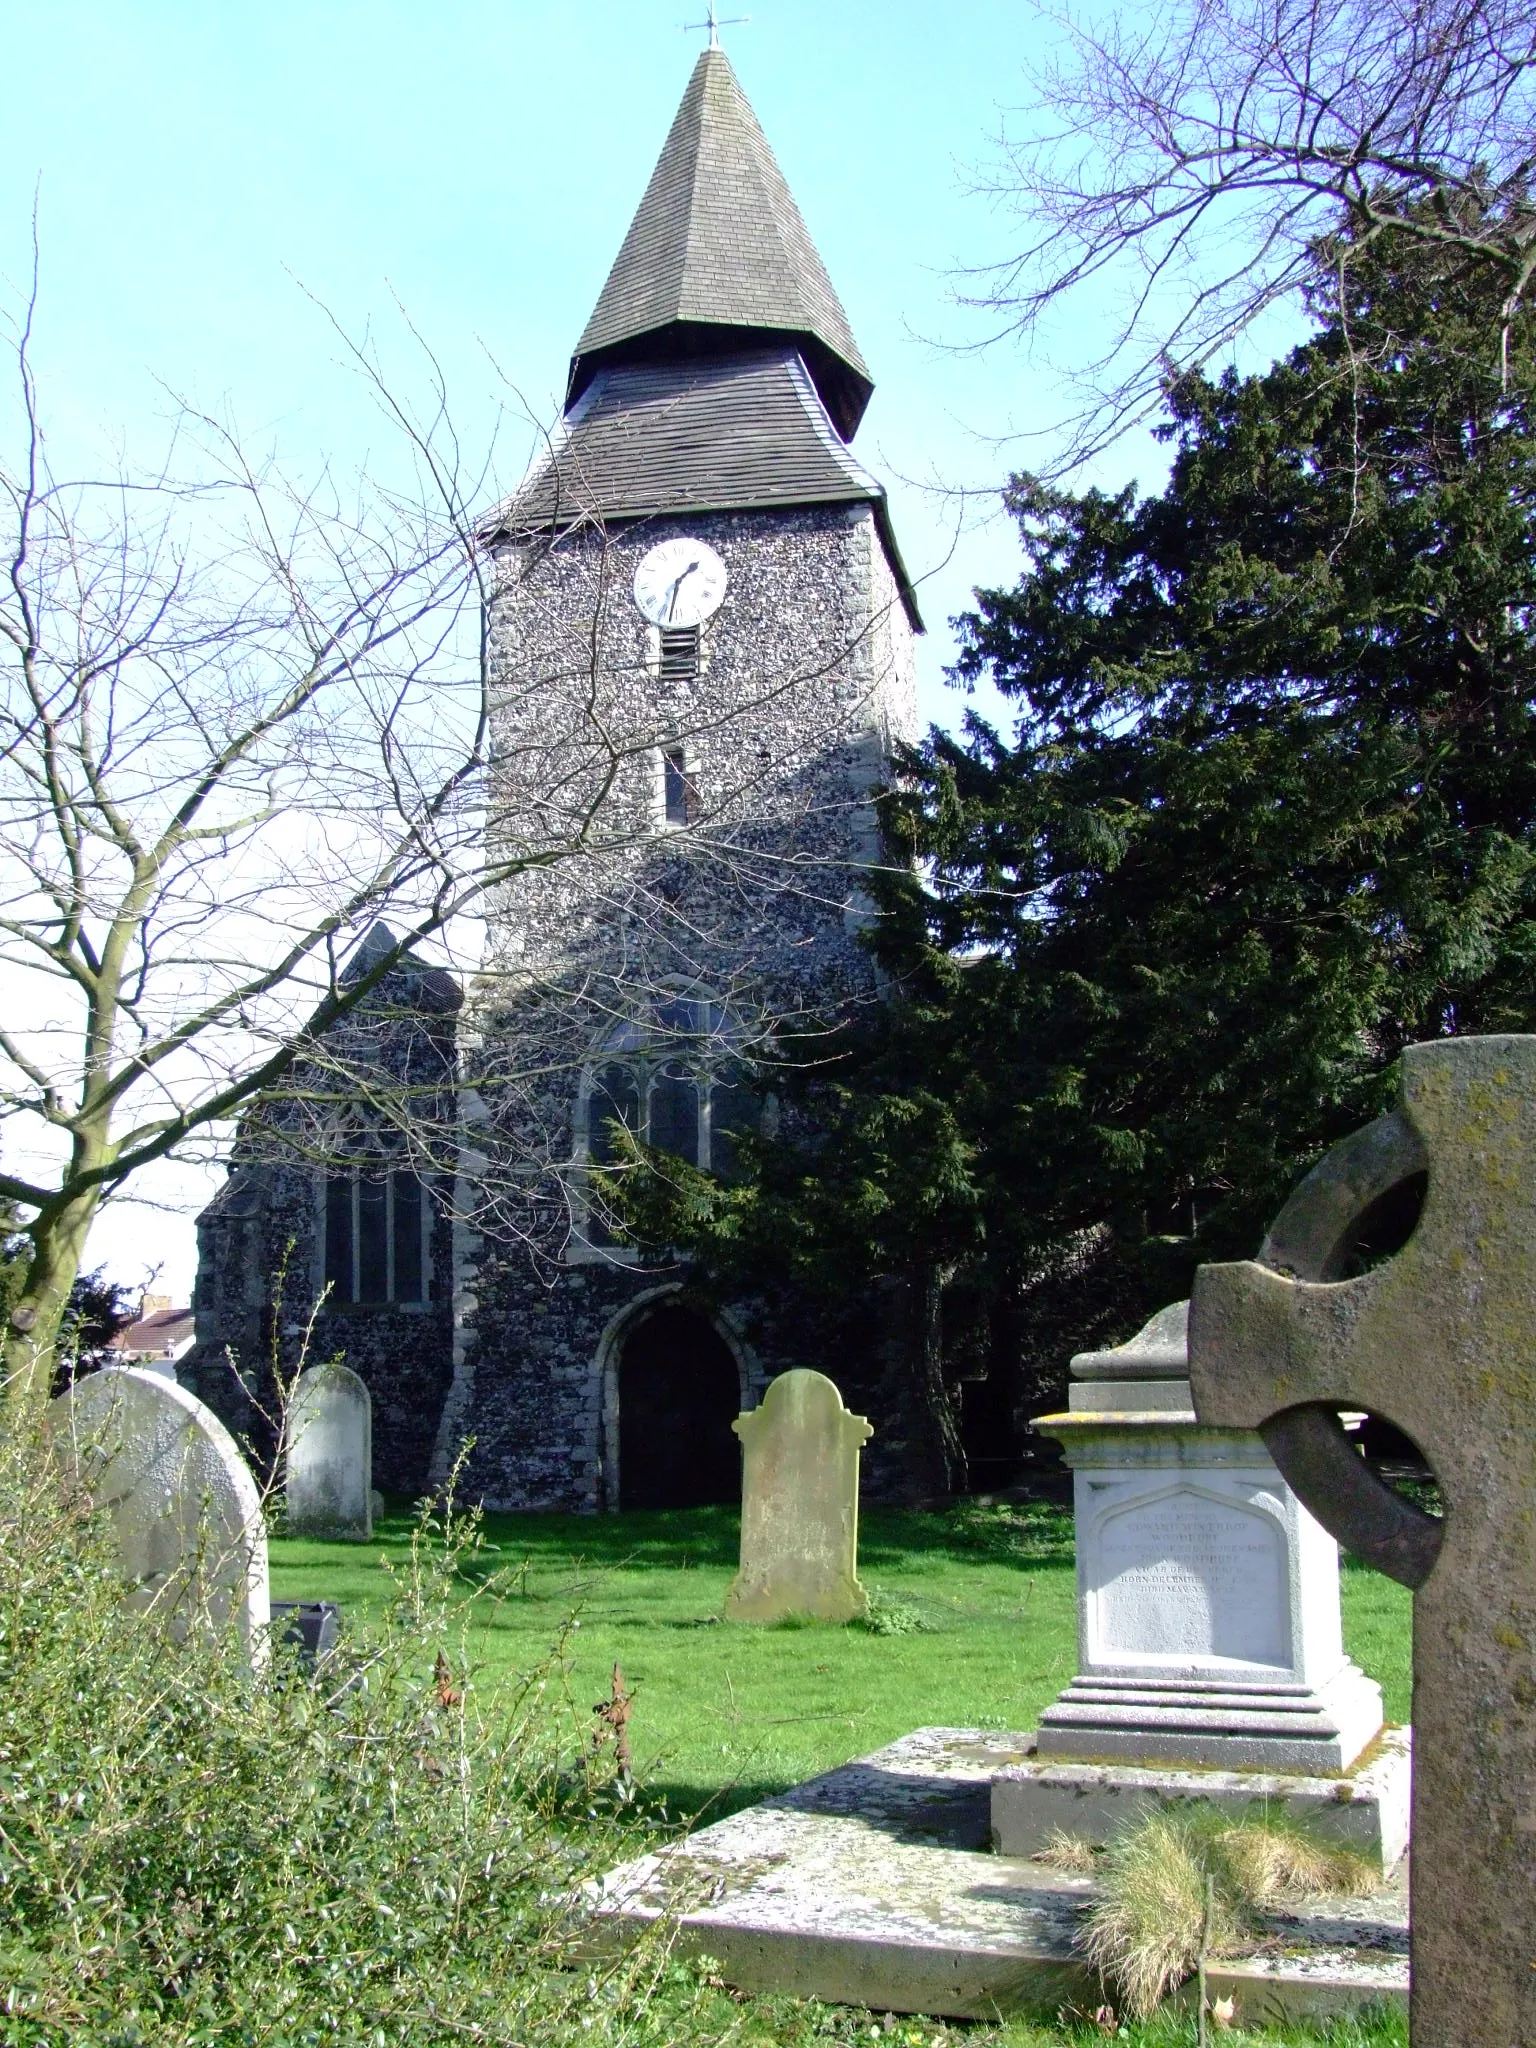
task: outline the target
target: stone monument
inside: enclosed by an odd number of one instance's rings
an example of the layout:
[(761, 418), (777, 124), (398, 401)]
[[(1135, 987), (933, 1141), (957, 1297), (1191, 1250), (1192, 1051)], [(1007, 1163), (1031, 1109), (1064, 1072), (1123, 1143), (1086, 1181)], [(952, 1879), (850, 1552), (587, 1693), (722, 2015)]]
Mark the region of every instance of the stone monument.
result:
[[(1189, 1363), (1197, 1413), (1216, 1428), (1256, 1428), (1306, 1504), (1353, 1551), (1414, 1588), (1414, 1725), (1411, 2030), (1415, 2048), (1508, 2048), (1536, 2041), (1536, 1262), (1536, 1036), (1449, 1039), (1408, 1048), (1401, 1060), (1401, 1106), (1330, 1152), (1283, 1208), (1256, 1261), (1200, 1269), (1193, 1294)], [(1402, 1499), (1365, 1469), (1339, 1423), (1340, 1409), (1365, 1410), (1397, 1425), (1429, 1456), (1444, 1497), (1443, 1523)], [(1397, 1237), (1416, 1198), (1423, 1204), (1411, 1233), (1392, 1256), (1349, 1278), (1396, 1211)]]
[(868, 1597), (856, 1577), (860, 1447), (874, 1434), (867, 1420), (846, 1410), (834, 1381), (814, 1371), (799, 1368), (773, 1380), (760, 1407), (740, 1415), (732, 1427), (742, 1441), (744, 1456), (740, 1568), (725, 1597), (726, 1618), (763, 1623), (798, 1614), (838, 1623), (865, 1615)]
[(184, 1636), (193, 1626), (234, 1626), (248, 1659), (264, 1658), (270, 1612), (266, 1536), (259, 1493), (237, 1446), (213, 1413), (192, 1394), (159, 1374), (136, 1368), (112, 1368), (87, 1375), (49, 1405), (48, 1430), (54, 1453), (67, 1474), (110, 1510), (132, 1606), (168, 1618), (173, 1634)]
[(1079, 1642), (1078, 1674), (1040, 1718), (1031, 1759), (999, 1776), (992, 1799), (993, 1831), (1005, 1854), (1032, 1854), (1057, 1827), (1104, 1841), (1149, 1803), (1207, 1797), (1237, 1808), (1279, 1799), (1388, 1865), (1402, 1853), (1408, 1826), (1408, 1771), (1400, 1735), (1361, 1773), (1351, 1769), (1383, 1731), (1381, 1690), (1344, 1655), (1336, 1545), (1283, 1479), (1261, 1437), (1251, 1430), (1197, 1425), (1188, 1377), (1187, 1302), (1163, 1309), (1126, 1345), (1074, 1357), (1068, 1412), (1039, 1419), (1035, 1427), (1063, 1442), (1074, 1476)]
[(302, 1372), (293, 1389), (289, 1412), (286, 1463), (286, 1521), (288, 1532), (368, 1542), (372, 1534), (372, 1412), (369, 1388), (355, 1372), (337, 1360)]
[(1346, 1658), (1342, 1644), (1337, 1545), (1289, 1489), (1256, 1432), (1197, 1427), (1188, 1383), (1186, 1301), (1163, 1310), (1127, 1345), (1074, 1357), (1068, 1414), (1044, 1419), (1040, 1428), (1062, 1440), (1074, 1477), (1080, 1644), (1079, 1675), (1040, 1720), (1038, 1753), (1153, 1759), (1168, 1757), (1199, 1765), (1324, 1773), (1345, 1771), (1382, 1729), (1381, 1689)]

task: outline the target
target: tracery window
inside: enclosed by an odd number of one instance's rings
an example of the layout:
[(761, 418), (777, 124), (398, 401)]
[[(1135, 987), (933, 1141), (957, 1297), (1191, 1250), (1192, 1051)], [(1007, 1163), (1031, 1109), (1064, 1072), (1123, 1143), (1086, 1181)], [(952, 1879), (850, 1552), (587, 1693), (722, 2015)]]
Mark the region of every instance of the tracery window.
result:
[(428, 1187), (406, 1159), (401, 1142), (387, 1134), (350, 1134), (345, 1140), (346, 1163), (339, 1162), (324, 1175), (324, 1276), (331, 1304), (420, 1304), (430, 1299), (430, 1248), (431, 1202)]
[[(616, 1126), (621, 1126), (646, 1144), (731, 1180), (738, 1170), (737, 1138), (760, 1127), (760, 1106), (741, 1063), (740, 1034), (717, 1003), (679, 997), (658, 1004), (644, 1022), (622, 1024), (608, 1036), (586, 1094), (583, 1136), (588, 1166), (601, 1172), (617, 1161)], [(588, 1237), (597, 1244), (614, 1241), (602, 1223), (598, 1177), (589, 1174)]]

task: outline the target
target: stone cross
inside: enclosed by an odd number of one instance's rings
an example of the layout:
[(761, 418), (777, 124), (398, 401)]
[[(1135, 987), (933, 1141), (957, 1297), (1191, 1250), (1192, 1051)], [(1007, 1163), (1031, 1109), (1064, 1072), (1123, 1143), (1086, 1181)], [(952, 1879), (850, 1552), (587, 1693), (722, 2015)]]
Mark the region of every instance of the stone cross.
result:
[(90, 1373), (49, 1405), (48, 1429), (54, 1455), (69, 1476), (110, 1510), (131, 1605), (165, 1617), (178, 1638), (195, 1626), (234, 1627), (249, 1661), (265, 1658), (270, 1609), (266, 1537), (260, 1496), (239, 1449), (212, 1411), (189, 1392), (160, 1374), (132, 1367)]
[(775, 1378), (758, 1409), (741, 1414), (732, 1426), (744, 1446), (740, 1568), (726, 1595), (727, 1618), (762, 1623), (801, 1614), (828, 1621), (847, 1621), (867, 1613), (867, 1596), (856, 1575), (860, 1446), (874, 1433), (865, 1418), (847, 1412), (834, 1381), (815, 1371), (799, 1369)]
[[(1403, 1053), (1400, 1107), (1333, 1150), (1291, 1196), (1255, 1262), (1202, 1268), (1196, 1278), (1190, 1329), (1190, 1373), (1202, 1423), (1259, 1428), (1291, 1486), (1346, 1546), (1415, 1588), (1411, 2030), (1415, 2048), (1511, 2048), (1536, 2042), (1536, 1036), (1506, 1036), (1424, 1043)], [(1338, 1422), (1338, 1409), (1368, 1410), (1405, 1430), (1431, 1461), (1445, 1500), (1444, 1524), (1410, 1506), (1368, 1473)], [(1365, 1250), (1412, 1230), (1394, 1255), (1349, 1278)]]
[(371, 1393), (361, 1377), (338, 1360), (303, 1372), (294, 1385), (288, 1419), (286, 1466), (286, 1523), (291, 1533), (369, 1541), (372, 1531)]

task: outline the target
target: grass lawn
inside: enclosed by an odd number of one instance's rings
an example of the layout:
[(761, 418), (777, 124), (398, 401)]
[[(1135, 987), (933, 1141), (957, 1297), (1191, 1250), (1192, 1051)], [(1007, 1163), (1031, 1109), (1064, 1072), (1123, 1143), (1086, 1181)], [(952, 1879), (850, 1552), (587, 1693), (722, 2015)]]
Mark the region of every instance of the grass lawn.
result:
[[(530, 1669), (565, 1636), (572, 1694), (583, 1709), (608, 1693), (610, 1667), (618, 1660), (635, 1698), (631, 1737), (640, 1785), (672, 1815), (728, 1811), (929, 1724), (1026, 1729), (1075, 1670), (1076, 1639), (1070, 1514), (1048, 1505), (984, 1508), (967, 1504), (939, 1515), (870, 1510), (861, 1519), (860, 1574), (875, 1600), (874, 1626), (749, 1627), (718, 1619), (737, 1558), (737, 1515), (725, 1509), (596, 1517), (488, 1516), (486, 1567), (504, 1574), (502, 1586), (474, 1598), (472, 1652), (487, 1676)], [(405, 1557), (410, 1518), (387, 1514), (369, 1546), (277, 1538), (271, 1551), (274, 1598), (338, 1599), (352, 1624), (361, 1626), (390, 1592), (381, 1557)], [(1349, 1652), (1384, 1687), (1389, 1720), (1409, 1717), (1410, 1595), (1373, 1572), (1347, 1566), (1343, 1576), (1344, 1627)]]

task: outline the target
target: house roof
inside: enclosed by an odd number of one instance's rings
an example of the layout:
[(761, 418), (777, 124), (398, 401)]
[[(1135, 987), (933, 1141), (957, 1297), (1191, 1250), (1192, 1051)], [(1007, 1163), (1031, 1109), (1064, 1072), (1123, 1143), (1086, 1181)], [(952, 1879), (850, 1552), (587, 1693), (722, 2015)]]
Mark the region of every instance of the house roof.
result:
[(723, 51), (708, 48), (699, 57), (655, 169), (571, 362), (567, 408), (579, 398), (602, 368), (617, 361), (720, 352), (721, 348), (779, 338), (795, 340), (833, 422), (844, 438), (851, 438), (871, 394), (872, 381), (832, 284), (769, 145)]
[(704, 360), (617, 364), (599, 372), (570, 412), (512, 500), (487, 523), (493, 534), (557, 530), (591, 520), (847, 502), (871, 502), (908, 612), (920, 630), (916, 600), (891, 532), (883, 487), (856, 459), (833, 427), (798, 348), (782, 342), (770, 348)]
[(195, 1320), (192, 1308), (169, 1308), (154, 1311), (133, 1322), (111, 1339), (109, 1348), (135, 1356), (162, 1357), (177, 1354), (192, 1344), (195, 1337)]

